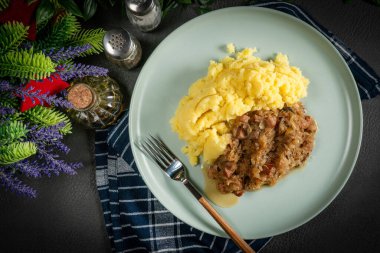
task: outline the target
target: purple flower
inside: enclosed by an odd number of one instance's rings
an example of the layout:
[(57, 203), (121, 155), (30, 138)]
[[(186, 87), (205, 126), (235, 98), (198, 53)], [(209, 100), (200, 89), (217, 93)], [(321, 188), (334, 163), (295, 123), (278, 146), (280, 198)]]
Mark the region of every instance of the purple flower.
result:
[(40, 95), (41, 90), (32, 90), (35, 88), (32, 86), (25, 90), (25, 88), (21, 87), (15, 90), (14, 93), (17, 96), (21, 97), (22, 100), (26, 100), (24, 99), (29, 98), (31, 99), (33, 104), (35, 104), (37, 99), (40, 102), (45, 102), (45, 103), (63, 108), (72, 108), (72, 104), (68, 101), (62, 97), (58, 97), (56, 94), (51, 95), (49, 93), (41, 94)]
[(10, 165), (9, 167), (17, 170), (29, 176), (35, 177), (39, 177), (43, 174), (49, 176), (52, 174), (59, 175), (60, 173), (64, 173), (72, 175), (76, 173), (76, 169), (83, 165), (79, 163), (71, 163), (60, 160), (57, 150), (66, 154), (71, 150), (66, 145), (62, 143), (63, 136), (60, 132), (60, 129), (65, 126), (66, 123), (62, 122), (52, 126), (44, 127), (32, 126), (28, 127), (29, 131), (27, 135), (27, 140), (37, 144), (37, 156), (33, 157), (34, 160), (25, 160), (18, 163)]
[(89, 44), (85, 44), (85, 45), (73, 47), (63, 48), (57, 51), (55, 49), (51, 49), (49, 52), (43, 51), (43, 52), (46, 56), (50, 57), (53, 62), (64, 62), (70, 59), (72, 59), (79, 56), (93, 47)]
[(0, 92), (4, 92), (12, 90), (14, 88), (9, 82), (4, 80), (0, 80)]
[(35, 160), (31, 160), (28, 159), (17, 162), (9, 166), (19, 171), (25, 175), (28, 176), (36, 178), (41, 177), (40, 166), (40, 164)]
[(52, 152), (57, 151), (57, 150), (63, 152), (64, 154), (68, 154), (70, 150), (69, 147), (62, 143), (61, 140), (63, 139), (63, 135), (61, 134), (60, 129), (64, 127), (66, 123), (62, 122), (58, 124), (53, 126), (38, 128), (36, 126), (32, 127), (29, 133), (29, 138), (35, 143), (39, 146), (40, 149), (45, 149), (45, 152), (49, 146), (51, 150), (52, 148)]
[(49, 177), (51, 172), (55, 174), (55, 175), (59, 175), (61, 173), (65, 173), (70, 175), (74, 175), (78, 172), (75, 170), (81, 167), (82, 167), (82, 163), (69, 163), (65, 161), (56, 159), (58, 155), (54, 155), (44, 150), (39, 150), (38, 155), (39, 159), (43, 160), (42, 166), (41, 167), (45, 174), (47, 174)]
[(3, 170), (0, 170), (0, 185), (4, 186), (7, 189), (13, 192), (30, 197), (35, 198), (37, 194), (36, 195), (36, 190), (35, 190), (29, 186), (26, 185), (19, 180), (12, 172)]
[(60, 94), (62, 97), (67, 97), (68, 96), (68, 92), (67, 89), (65, 89), (61, 91)]
[(0, 117), (3, 116), (11, 114), (13, 114), (17, 111), (13, 108), (7, 107), (1, 107), (0, 105)]
[(63, 135), (59, 132), (60, 129), (65, 126), (65, 122), (61, 122), (61, 123), (51, 126), (38, 128), (37, 126), (33, 126), (30, 130), (29, 134), (29, 138), (33, 141), (38, 143), (39, 142), (51, 144), (53, 142), (55, 142), (62, 139)]
[(47, 96), (45, 100), (44, 98), (44, 102), (45, 102), (50, 105), (55, 105), (53, 106), (64, 108), (73, 108), (73, 105), (67, 100), (62, 97), (59, 97), (55, 95), (49, 95), (51, 96)]
[(86, 65), (79, 63), (70, 65), (64, 64), (57, 67), (57, 72), (60, 76), (62, 80), (67, 81), (74, 78), (81, 78), (87, 76), (106, 76), (108, 73), (108, 69), (103, 68), (101, 67), (89, 65)]
[(58, 150), (59, 151), (67, 155), (70, 151), (70, 148), (66, 145), (59, 141), (57, 141), (53, 143), (52, 142), (52, 146)]

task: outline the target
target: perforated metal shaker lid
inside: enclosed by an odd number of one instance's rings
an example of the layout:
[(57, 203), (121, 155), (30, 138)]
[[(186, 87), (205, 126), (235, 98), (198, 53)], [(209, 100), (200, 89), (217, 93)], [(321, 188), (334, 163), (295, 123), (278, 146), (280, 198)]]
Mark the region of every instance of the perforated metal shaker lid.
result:
[(155, 4), (153, 0), (125, 0), (126, 8), (134, 14), (140, 16), (147, 14), (153, 8)]
[(107, 31), (103, 39), (103, 43), (104, 47), (106, 53), (113, 58), (118, 60), (122, 60), (126, 58), (131, 54), (133, 49), (132, 44), (131, 35), (126, 31), (120, 28), (116, 29), (114, 29)]

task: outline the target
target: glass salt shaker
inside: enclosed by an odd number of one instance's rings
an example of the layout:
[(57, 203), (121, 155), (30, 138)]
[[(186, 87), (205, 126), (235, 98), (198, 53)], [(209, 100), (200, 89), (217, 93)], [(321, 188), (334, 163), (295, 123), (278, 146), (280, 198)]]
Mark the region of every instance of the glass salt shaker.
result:
[(141, 31), (146, 32), (154, 30), (160, 23), (162, 16), (162, 12), (160, 4), (157, 0), (125, 0), (126, 10), (127, 15), (131, 23), (139, 28)]
[(126, 31), (122, 29), (118, 28), (119, 29), (114, 29), (107, 31), (103, 39), (103, 43), (106, 57), (109, 61), (117, 65), (127, 68), (128, 70), (134, 68), (140, 62), (142, 54), (141, 46), (139, 42), (133, 35)]

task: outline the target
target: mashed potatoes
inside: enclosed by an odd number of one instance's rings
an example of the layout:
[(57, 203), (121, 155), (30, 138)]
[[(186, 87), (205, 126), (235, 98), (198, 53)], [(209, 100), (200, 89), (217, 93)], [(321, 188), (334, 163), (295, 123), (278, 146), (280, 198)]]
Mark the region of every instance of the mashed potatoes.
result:
[(234, 53), (235, 53), (235, 47), (233, 43), (229, 43), (226, 45), (227, 53), (231, 54)]
[(207, 76), (203, 77), (192, 84), (188, 91), (188, 95), (183, 97), (180, 102), (175, 114), (170, 123), (173, 130), (178, 133), (180, 139), (185, 140), (187, 144), (182, 151), (188, 155), (191, 165), (198, 164), (198, 156), (203, 155), (204, 163), (212, 163), (218, 156), (222, 154), (231, 137), (228, 121), (253, 110), (282, 108), (285, 103), (292, 105), (307, 95), (307, 87), (309, 82), (297, 67), (290, 66), (286, 55), (279, 53), (274, 60), (265, 61), (253, 55), (255, 49), (248, 48), (236, 53), (235, 57), (226, 57), (219, 62), (211, 61), (208, 70)]

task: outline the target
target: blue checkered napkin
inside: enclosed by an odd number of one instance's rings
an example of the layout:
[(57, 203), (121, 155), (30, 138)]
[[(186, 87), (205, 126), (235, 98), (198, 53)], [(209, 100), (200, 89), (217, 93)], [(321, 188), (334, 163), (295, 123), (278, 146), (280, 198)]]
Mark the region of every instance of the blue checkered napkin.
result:
[[(96, 164), (96, 177), (98, 190), (104, 214), (106, 228), (114, 251), (119, 252), (235, 252), (240, 251), (231, 240), (210, 235), (197, 230), (184, 223), (163, 207), (149, 190), (139, 174), (132, 155), (128, 130), (128, 113), (126, 113), (120, 121), (118, 125), (111, 130), (97, 130), (95, 142)], [(257, 252), (268, 242), (270, 238), (247, 241)]]
[[(97, 186), (104, 214), (105, 224), (114, 252), (240, 252), (231, 240), (214, 236), (197, 230), (182, 222), (165, 209), (157, 200), (147, 187), (140, 176), (134, 161), (129, 140), (128, 125), (128, 113), (126, 113), (115, 128), (105, 130), (97, 130), (95, 143), (96, 171)], [(332, 42), (343, 56), (350, 68), (357, 82), (359, 91), (362, 99), (369, 99), (379, 94), (379, 78), (373, 70), (361, 59), (347, 48), (330, 32), (325, 29), (298, 7), (289, 3), (271, 2), (255, 5), (270, 8), (282, 11), (301, 19), (316, 28)], [(258, 252), (271, 238), (247, 241)]]

